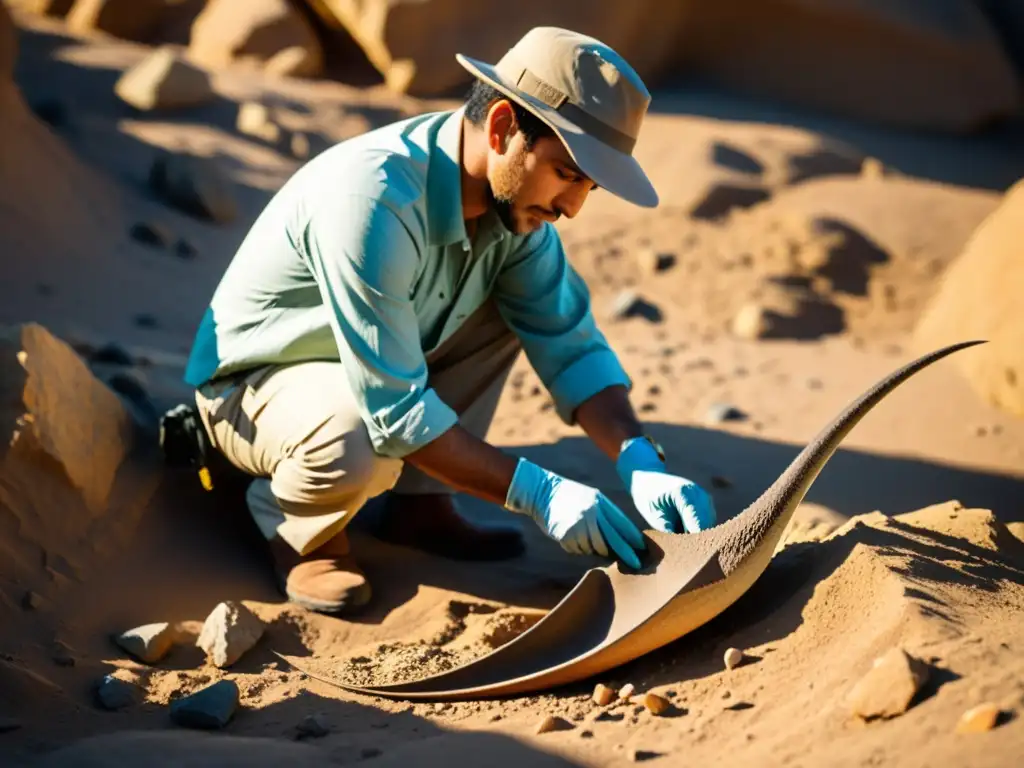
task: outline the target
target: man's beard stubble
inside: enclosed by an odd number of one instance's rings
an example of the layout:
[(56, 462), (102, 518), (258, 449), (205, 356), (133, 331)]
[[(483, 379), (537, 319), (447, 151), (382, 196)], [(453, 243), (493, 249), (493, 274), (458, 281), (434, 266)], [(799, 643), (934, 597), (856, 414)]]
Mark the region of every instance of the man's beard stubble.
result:
[(515, 218), (514, 207), (515, 199), (522, 186), (526, 171), (526, 152), (525, 147), (521, 152), (509, 157), (506, 163), (497, 168), (487, 190), (490, 205), (495, 211), (504, 227), (513, 234), (519, 234)]

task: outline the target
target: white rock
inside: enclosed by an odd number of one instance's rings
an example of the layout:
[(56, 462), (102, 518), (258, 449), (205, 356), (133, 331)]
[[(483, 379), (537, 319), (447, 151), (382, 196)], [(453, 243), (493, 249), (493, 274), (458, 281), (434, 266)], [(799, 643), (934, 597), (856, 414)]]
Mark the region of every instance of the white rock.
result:
[(269, 143), (275, 143), (281, 139), (281, 129), (272, 119), (269, 109), (265, 105), (258, 102), (249, 101), (240, 105), (236, 120), (236, 127), (239, 132), (262, 140)]
[(170, 650), (175, 642), (176, 630), (172, 625), (166, 622), (145, 625), (131, 629), (115, 637), (115, 642), (123, 649), (138, 660), (151, 665), (161, 660)]
[(741, 650), (734, 648), (729, 648), (724, 655), (724, 663), (727, 669), (732, 670), (741, 664), (745, 658), (744, 654)]
[(598, 683), (595, 688), (592, 697), (593, 701), (600, 706), (606, 706), (615, 700), (616, 693), (609, 687), (601, 683)]
[(231, 601), (227, 601), (219, 604), (207, 618), (196, 644), (205, 651), (209, 662), (220, 668), (229, 667), (256, 644), (264, 633), (264, 623), (243, 604)]

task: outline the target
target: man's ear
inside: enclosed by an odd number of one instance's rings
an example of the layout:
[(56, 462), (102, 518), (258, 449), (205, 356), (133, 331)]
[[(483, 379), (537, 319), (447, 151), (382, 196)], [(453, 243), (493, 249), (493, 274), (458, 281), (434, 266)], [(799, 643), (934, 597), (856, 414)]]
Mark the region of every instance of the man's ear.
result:
[(499, 153), (504, 154), (518, 129), (515, 113), (510, 104), (507, 100), (502, 99), (495, 102), (491, 107), (488, 113), (487, 125), (488, 129), (488, 146)]

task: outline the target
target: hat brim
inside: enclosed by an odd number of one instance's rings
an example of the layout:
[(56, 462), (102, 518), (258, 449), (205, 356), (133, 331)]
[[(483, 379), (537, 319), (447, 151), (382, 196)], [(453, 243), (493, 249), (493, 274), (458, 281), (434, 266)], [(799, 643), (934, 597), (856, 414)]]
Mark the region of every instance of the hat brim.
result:
[(522, 92), (513, 84), (505, 80), (492, 65), (456, 53), (456, 60), (469, 72), (519, 104), (550, 126), (559, 137), (574, 161), (585, 174), (597, 184), (616, 196), (641, 207), (652, 208), (659, 204), (659, 196), (638, 162), (630, 155), (615, 149), (588, 134), (550, 106)]

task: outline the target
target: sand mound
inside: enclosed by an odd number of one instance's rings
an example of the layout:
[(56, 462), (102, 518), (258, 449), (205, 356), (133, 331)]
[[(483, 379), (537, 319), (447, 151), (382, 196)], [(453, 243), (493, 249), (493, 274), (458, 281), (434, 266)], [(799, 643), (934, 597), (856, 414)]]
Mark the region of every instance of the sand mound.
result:
[(56, 136), (28, 110), (19, 92), (10, 79), (10, 71), (16, 56), (14, 26), (5, 8), (0, 3), (0, 252), (13, 255), (4, 262), (4, 280), (21, 281), (20, 265), (45, 260), (54, 265), (54, 269), (86, 259), (97, 249), (109, 248), (118, 234), (119, 195), (115, 186), (96, 172), (82, 164)]
[[(794, 183), (779, 183), (770, 199), (749, 209), (734, 209), (717, 222), (698, 221), (686, 207), (671, 206), (638, 216), (634, 222), (607, 233), (587, 234), (577, 228), (566, 238), (567, 248), (595, 293), (626, 287), (639, 292), (653, 301), (670, 303), (680, 309), (692, 335), (705, 335), (734, 330), (733, 321), (750, 307), (782, 318), (754, 338), (816, 338), (848, 331), (860, 337), (889, 338), (911, 330), (945, 266), (997, 202), (995, 195), (902, 178), (867, 180), (847, 173)], [(936, 222), (928, 229), (910, 225), (923, 217)]]
[(187, 765), (193, 768), (276, 768), (284, 764), (300, 766), (320, 764), (329, 759), (321, 750), (307, 745), (262, 738), (211, 735), (199, 733), (150, 733), (129, 731), (111, 736), (94, 737), (53, 753), (40, 763), (40, 768), (47, 766), (66, 768), (90, 768), (142, 764), (156, 768)]
[(1024, 238), (1024, 182), (1018, 182), (1006, 195), (1001, 205), (986, 219), (972, 236), (962, 254), (943, 276), (941, 287), (916, 328), (916, 343), (921, 349), (954, 338), (986, 338), (990, 343), (957, 361), (978, 394), (989, 402), (1017, 415), (1024, 416), (1024, 307), (1020, 300), (1024, 292), (1024, 262), (1021, 258), (1020, 244)]

